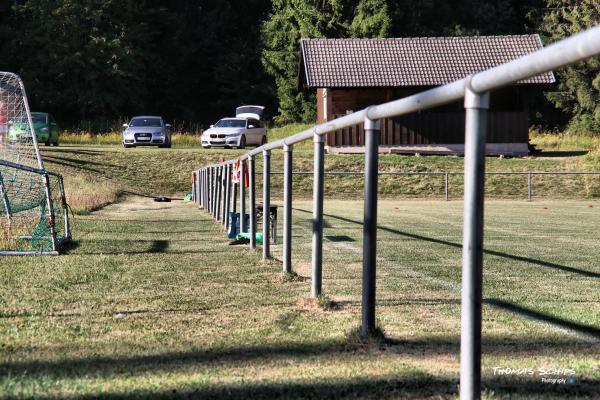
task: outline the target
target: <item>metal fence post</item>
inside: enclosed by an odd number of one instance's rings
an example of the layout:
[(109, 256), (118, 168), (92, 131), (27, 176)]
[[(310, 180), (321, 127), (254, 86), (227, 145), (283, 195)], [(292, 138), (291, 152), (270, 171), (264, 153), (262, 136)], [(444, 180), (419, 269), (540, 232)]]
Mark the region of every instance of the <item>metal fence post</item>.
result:
[(215, 205), (216, 193), (216, 169), (213, 167), (211, 167), (211, 184), (210, 182), (211, 190), (211, 213), (214, 219), (215, 215), (216, 209)]
[(448, 172), (445, 172), (445, 201), (449, 201), (449, 176)]
[(232, 212), (235, 213), (237, 212), (237, 203), (238, 189), (238, 185), (237, 183), (233, 183), (232, 186)]
[(489, 93), (476, 93), (471, 90), (469, 80), (465, 94), (464, 104), (466, 111), (464, 190), (464, 213), (461, 312), (460, 380), (460, 398), (464, 400), (479, 399), (481, 391), (481, 333), (482, 289), (484, 204), (485, 162), (485, 151), (487, 116), (487, 110), (489, 106)]
[(226, 167), (226, 199), (225, 222), (225, 226), (226, 230), (228, 230), (230, 226), (230, 220), (229, 216), (231, 209), (231, 183), (232, 179), (231, 174), (231, 164), (227, 164)]
[(228, 164), (224, 164), (222, 168), (223, 170), (223, 174), (221, 177), (221, 184), (223, 187), (223, 195), (221, 196), (223, 199), (223, 209), (221, 212), (221, 225), (222, 223), (224, 227), (225, 226), (225, 222), (227, 219), (227, 190), (229, 187), (227, 184), (227, 169), (229, 166)]
[(198, 193), (199, 191), (200, 201), (199, 206), (200, 208), (204, 208), (204, 192), (203, 194), (204, 187), (203, 185), (204, 171), (205, 170), (201, 169), (199, 171), (199, 186)]
[(217, 169), (216, 167), (212, 167), (212, 190), (213, 194), (212, 203), (212, 214), (214, 219), (216, 219), (217, 211)]
[(250, 211), (250, 245), (252, 249), (256, 249), (256, 184), (255, 163), (255, 159), (253, 155), (249, 155), (248, 159), (249, 163), (248, 167), (249, 169), (249, 197), (250, 205), (249, 203)]
[(208, 211), (211, 215), (213, 211), (213, 168), (209, 166), (208, 171), (208, 183), (207, 181), (208, 187)]
[(361, 335), (367, 336), (375, 331), (376, 272), (377, 213), (378, 169), (378, 154), (380, 127), (380, 120), (375, 121), (365, 118), (364, 124), (365, 136), (365, 158), (364, 203), (363, 240), (363, 263), (362, 286), (362, 314)]
[(532, 175), (530, 171), (528, 174), (528, 201), (531, 202), (532, 200)]
[(263, 260), (267, 260), (271, 257), (270, 252), (270, 150), (263, 150), (263, 249)]
[(202, 186), (203, 198), (203, 208), (205, 212), (208, 210), (208, 188), (207, 181), (208, 183), (207, 177), (208, 173), (206, 168), (204, 168), (203, 171), (203, 179), (202, 183), (203, 187)]
[[(193, 171), (192, 174), (192, 192), (191, 190), (192, 196), (191, 200), (193, 204), (198, 204), (198, 200), (196, 194), (196, 187), (197, 175), (196, 171)], [(1, 190), (1, 174), (0, 176), (0, 192)]]
[(239, 192), (240, 198), (239, 197), (240, 205), (240, 233), (246, 232), (247, 228), (245, 222), (246, 205), (245, 182), (245, 163), (243, 159), (240, 162), (240, 194)]
[(284, 145), (284, 199), (283, 234), (283, 273), (292, 273), (291, 261), (292, 247), (291, 225), (292, 223), (292, 191), (293, 145)]
[(216, 215), (215, 217), (217, 221), (220, 221), (221, 215), (221, 209), (222, 201), (221, 203), (222, 183), (222, 166), (217, 166), (216, 169), (216, 191), (217, 193), (215, 207), (216, 205)]
[(199, 208), (202, 204), (202, 198), (200, 198), (200, 189), (202, 186), (202, 182), (200, 179), (201, 175), (202, 177), (202, 171), (198, 170), (194, 179), (194, 183), (197, 185), (194, 188), (194, 202)]
[(322, 252), (323, 230), (323, 207), (324, 185), (324, 137), (314, 133), (314, 160), (313, 183), (313, 210), (312, 233), (312, 274), (311, 297), (316, 298), (322, 294)]

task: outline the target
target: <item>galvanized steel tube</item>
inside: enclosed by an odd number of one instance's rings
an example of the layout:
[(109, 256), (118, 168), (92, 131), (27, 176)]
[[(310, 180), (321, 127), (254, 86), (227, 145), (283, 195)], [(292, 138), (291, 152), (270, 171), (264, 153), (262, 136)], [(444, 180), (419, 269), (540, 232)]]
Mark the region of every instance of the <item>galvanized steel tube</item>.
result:
[(232, 179), (231, 172), (231, 165), (227, 164), (225, 168), (226, 168), (226, 199), (225, 226), (226, 230), (228, 230), (230, 226), (230, 220), (229, 216), (231, 211), (231, 183)]
[(264, 261), (271, 257), (270, 252), (270, 151), (266, 149), (263, 153), (263, 240), (262, 255)]
[(380, 131), (380, 122), (365, 119), (364, 127), (365, 133), (365, 157), (364, 188), (364, 209), (363, 232), (363, 260), (362, 283), (362, 316), (361, 335), (367, 336), (375, 331), (376, 271), (377, 216), (378, 164), (379, 135)]
[(284, 201), (283, 236), (283, 273), (292, 273), (291, 257), (292, 255), (292, 236), (291, 232), (292, 216), (292, 181), (293, 175), (292, 171), (293, 163), (293, 145), (284, 145), (283, 149), (284, 151)]
[(313, 185), (313, 205), (312, 238), (312, 272), (311, 295), (314, 299), (318, 297), (322, 294), (322, 261), (323, 255), (322, 251), (323, 237), (323, 207), (324, 185), (324, 137), (314, 134), (314, 162)]
[(257, 230), (256, 223), (256, 184), (255, 157), (251, 155), (248, 159), (249, 167), (249, 189), (250, 205), (249, 203), (250, 211), (250, 245), (252, 249), (256, 249), (256, 234)]
[(245, 162), (241, 160), (240, 165), (240, 196), (239, 200), (240, 204), (240, 233), (246, 232), (247, 228), (245, 222), (246, 207), (245, 172)]
[(481, 390), (481, 332), (483, 247), (485, 161), (485, 151), (487, 116), (487, 110), (489, 106), (489, 93), (479, 94), (468, 89), (465, 93), (466, 123), (465, 141), (464, 216), (461, 303), (461, 336), (460, 359), (460, 398), (464, 400), (479, 399)]

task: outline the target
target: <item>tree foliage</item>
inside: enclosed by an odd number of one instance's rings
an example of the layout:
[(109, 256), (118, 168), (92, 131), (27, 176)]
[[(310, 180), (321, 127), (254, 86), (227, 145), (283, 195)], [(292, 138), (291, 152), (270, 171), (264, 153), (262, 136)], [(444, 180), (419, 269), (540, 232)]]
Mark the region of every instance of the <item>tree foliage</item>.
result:
[(0, 68), (16, 72), (24, 78), (34, 108), (55, 113), (64, 120), (116, 118), (141, 113), (163, 114), (172, 119), (210, 122), (222, 116), (229, 116), (239, 104), (258, 103), (273, 108), (272, 79), (266, 75), (260, 65), (260, 26), (269, 4), (267, 0), (203, 0), (197, 1), (129, 0), (28, 0), (0, 2), (0, 32), (2, 57), (0, 61)]
[[(556, 71), (558, 86), (556, 91), (547, 92), (546, 97), (558, 108), (570, 116), (570, 128), (577, 131), (600, 133), (600, 58), (596, 57)], [(546, 41), (553, 42), (567, 37), (599, 24), (600, 20), (600, 3), (595, 0), (583, 0), (576, 2), (565, 0), (547, 0), (547, 10), (543, 17), (541, 28), (545, 36)]]
[(340, 0), (273, 0), (271, 12), (262, 29), (262, 35), (264, 46), (262, 53), (262, 62), (267, 72), (274, 77), (279, 105), (278, 110), (279, 114), (276, 118), (277, 123), (285, 123), (301, 120), (313, 120), (315, 115), (314, 104), (314, 94), (308, 94), (298, 90), (299, 39), (304, 38), (338, 37), (347, 31), (344, 15), (344, 2)]
[[(142, 113), (162, 114), (171, 120), (199, 121), (205, 125), (231, 113), (240, 104), (263, 104), (272, 113), (277, 113), (276, 122), (315, 121), (315, 93), (298, 90), (299, 66), (299, 42), (301, 38), (354, 38), (516, 34), (534, 32), (541, 28), (545, 41), (555, 41), (599, 23), (599, 4), (593, 0), (451, 0), (443, 2), (432, 0), (0, 0), (0, 70), (16, 71), (25, 79), (33, 109), (52, 112), (64, 121), (115, 119)], [(571, 126), (600, 132), (600, 88), (599, 59), (594, 59), (557, 72), (558, 89), (546, 95), (548, 99), (571, 117)]]

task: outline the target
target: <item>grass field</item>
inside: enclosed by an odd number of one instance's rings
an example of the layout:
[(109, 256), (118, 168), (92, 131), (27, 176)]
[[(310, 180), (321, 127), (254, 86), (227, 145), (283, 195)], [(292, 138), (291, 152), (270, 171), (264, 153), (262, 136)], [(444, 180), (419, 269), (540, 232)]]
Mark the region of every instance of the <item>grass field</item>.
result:
[[(325, 311), (307, 300), (310, 284), (310, 201), (294, 202), (294, 268), (299, 277), (286, 280), (280, 273), (281, 245), (274, 245), (275, 260), (264, 266), (258, 253), (244, 247), (229, 247), (220, 226), (192, 205), (179, 202), (160, 204), (143, 197), (127, 196), (117, 203), (75, 221), (75, 245), (62, 257), (10, 258), (0, 279), (0, 398), (88, 399), (103, 398), (278, 398), (301, 399), (326, 398), (453, 398), (457, 395), (459, 350), (461, 202), (397, 200), (380, 202), (377, 319), (387, 340), (362, 344), (355, 335), (360, 313), (362, 202), (330, 201), (325, 202), (324, 292), (334, 303)], [(598, 298), (600, 202), (534, 202), (488, 201), (486, 219), (483, 333), (483, 372), (486, 398), (598, 398), (600, 394), (600, 302)], [(544, 384), (540, 371), (552, 368), (573, 369), (571, 384)], [(499, 375), (499, 368), (532, 369), (534, 375)]]
[[(143, 196), (166, 195), (180, 197), (190, 189), (190, 170), (226, 155), (229, 159), (241, 151), (181, 147), (172, 149), (124, 149), (111, 145), (76, 145), (42, 149), (47, 168), (64, 174), (70, 204), (78, 214), (74, 223), (74, 245), (61, 257), (3, 258), (0, 282), (0, 398), (234, 398), (456, 398), (458, 381), (462, 197), (462, 180), (451, 180), (451, 202), (443, 202), (443, 180), (381, 177), (378, 252), (378, 321), (386, 339), (363, 343), (356, 335), (360, 313), (362, 178), (326, 178), (324, 291), (331, 304), (326, 310), (309, 300), (311, 205), (311, 177), (294, 177), (294, 268), (298, 276), (280, 275), (281, 245), (273, 246), (275, 260), (266, 265), (249, 248), (228, 246), (220, 227), (192, 205), (178, 201), (162, 204)], [(525, 179), (487, 179), (486, 234), (483, 374), (486, 398), (598, 398), (600, 394), (600, 303), (598, 299), (600, 202), (594, 198), (600, 185), (595, 179), (536, 178), (533, 203), (525, 202)], [(487, 171), (561, 171), (595, 169), (594, 154), (563, 147), (534, 158), (487, 158)], [(462, 171), (462, 157), (418, 157), (393, 155), (380, 157), (381, 171)], [(326, 156), (326, 171), (362, 171), (362, 156)], [(542, 383), (541, 372), (550, 368), (573, 369), (572, 382), (565, 384)], [(311, 146), (296, 148), (294, 170), (312, 171)], [(531, 369), (532, 374), (500, 374), (500, 368)], [(281, 176), (273, 176), (273, 197), (281, 197)], [(273, 152), (273, 170), (281, 171), (281, 152)]]

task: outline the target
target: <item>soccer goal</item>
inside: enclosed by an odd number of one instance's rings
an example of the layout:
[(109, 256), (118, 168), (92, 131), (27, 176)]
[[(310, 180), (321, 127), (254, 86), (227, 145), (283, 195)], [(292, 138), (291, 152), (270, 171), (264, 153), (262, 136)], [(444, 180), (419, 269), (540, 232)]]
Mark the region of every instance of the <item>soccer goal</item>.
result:
[(41, 157), (23, 82), (16, 74), (0, 71), (0, 255), (49, 254), (58, 254), (63, 244), (71, 239), (69, 214), (62, 175), (46, 170)]

